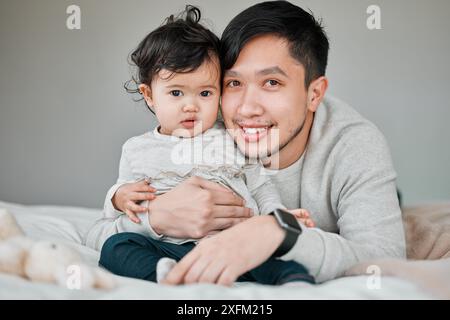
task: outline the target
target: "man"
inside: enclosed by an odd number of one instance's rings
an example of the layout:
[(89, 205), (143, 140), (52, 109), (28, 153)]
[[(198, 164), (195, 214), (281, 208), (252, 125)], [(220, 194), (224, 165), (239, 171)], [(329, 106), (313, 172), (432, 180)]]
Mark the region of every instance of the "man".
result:
[[(396, 193), (395, 174), (386, 141), (376, 127), (343, 102), (325, 96), (328, 84), (325, 74), (328, 52), (328, 40), (320, 25), (311, 15), (300, 8), (284, 0), (257, 4), (240, 13), (229, 23), (222, 36), (222, 53), (223, 79), (222, 112), (227, 129), (233, 129), (236, 145), (250, 158), (261, 158), (281, 194), (283, 203), (289, 208), (304, 208), (310, 211), (317, 228), (300, 227), (295, 232), (282, 228), (283, 222), (279, 215), (257, 216), (248, 219), (241, 200), (224, 193), (222, 187), (198, 178), (191, 179), (151, 202), (149, 209), (149, 227), (146, 232), (173, 236), (199, 238), (218, 230), (223, 231), (202, 241), (175, 266), (166, 278), (166, 282), (172, 284), (207, 282), (230, 285), (242, 274), (257, 266), (275, 253), (283, 260), (294, 260), (306, 266), (319, 283), (340, 276), (350, 267), (358, 262), (375, 258), (405, 256), (405, 242), (400, 210)], [(121, 230), (122, 220), (108, 227), (100, 226), (95, 239)], [(150, 191), (147, 186), (128, 185), (121, 188), (133, 188), (144, 193)], [(119, 192), (111, 197), (121, 198)]]

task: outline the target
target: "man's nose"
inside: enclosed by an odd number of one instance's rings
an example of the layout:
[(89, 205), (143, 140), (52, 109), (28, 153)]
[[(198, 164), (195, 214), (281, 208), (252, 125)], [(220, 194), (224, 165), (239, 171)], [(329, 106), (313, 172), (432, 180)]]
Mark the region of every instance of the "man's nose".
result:
[(257, 99), (257, 94), (258, 94), (255, 89), (251, 87), (247, 87), (244, 92), (242, 96), (242, 99), (240, 104), (238, 110), (239, 115), (243, 117), (249, 118), (262, 115), (264, 113), (264, 109), (260, 104)]

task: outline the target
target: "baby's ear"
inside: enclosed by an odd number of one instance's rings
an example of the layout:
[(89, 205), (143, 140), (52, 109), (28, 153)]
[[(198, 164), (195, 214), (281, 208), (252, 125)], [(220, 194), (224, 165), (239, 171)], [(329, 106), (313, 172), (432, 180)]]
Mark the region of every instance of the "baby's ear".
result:
[(138, 86), (140, 92), (143, 96), (149, 107), (152, 107), (153, 105), (152, 93), (151, 89), (148, 85), (144, 84), (140, 84), (139, 87)]

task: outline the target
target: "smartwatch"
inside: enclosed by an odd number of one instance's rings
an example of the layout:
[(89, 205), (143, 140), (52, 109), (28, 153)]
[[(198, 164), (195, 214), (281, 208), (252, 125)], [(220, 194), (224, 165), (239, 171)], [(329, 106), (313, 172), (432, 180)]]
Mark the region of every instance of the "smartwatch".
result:
[(285, 237), (283, 241), (271, 257), (278, 257), (282, 256), (292, 249), (302, 231), (301, 227), (294, 215), (287, 211), (283, 209), (276, 209), (268, 215), (273, 215), (279, 225), (285, 232)]

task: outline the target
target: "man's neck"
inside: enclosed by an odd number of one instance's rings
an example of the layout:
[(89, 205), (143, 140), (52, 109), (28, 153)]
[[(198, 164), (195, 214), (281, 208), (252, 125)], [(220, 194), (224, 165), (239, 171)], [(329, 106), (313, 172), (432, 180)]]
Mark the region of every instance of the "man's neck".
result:
[(288, 167), (301, 158), (306, 148), (308, 141), (310, 132), (314, 119), (314, 113), (308, 110), (306, 117), (304, 125), (302, 129), (299, 134), (295, 137), (279, 152), (275, 154), (270, 157), (270, 164), (265, 168), (275, 170), (280, 170)]

